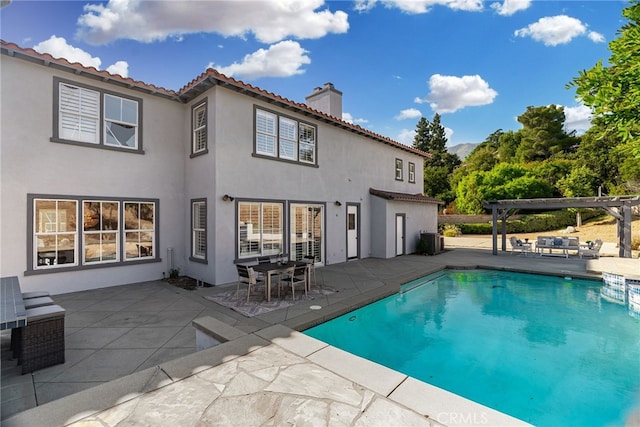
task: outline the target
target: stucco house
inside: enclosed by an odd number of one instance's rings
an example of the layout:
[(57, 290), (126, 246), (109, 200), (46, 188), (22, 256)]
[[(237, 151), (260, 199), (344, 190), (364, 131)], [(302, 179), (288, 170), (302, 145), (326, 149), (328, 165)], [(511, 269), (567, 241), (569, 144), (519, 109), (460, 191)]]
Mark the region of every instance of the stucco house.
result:
[(342, 93), (329, 83), (312, 90), (304, 103), (295, 102), (208, 69), (176, 92), (119, 76), (1, 41), (1, 110), (0, 153), (1, 167), (1, 276), (19, 276), (23, 291), (48, 289), (52, 294), (160, 279), (172, 269), (213, 286), (237, 280), (235, 263), (284, 253), (294, 260), (313, 254), (319, 266), (368, 257), (387, 258), (414, 252), (421, 231), (436, 232), (439, 201), (423, 196), (423, 160), (428, 154), (342, 120)]

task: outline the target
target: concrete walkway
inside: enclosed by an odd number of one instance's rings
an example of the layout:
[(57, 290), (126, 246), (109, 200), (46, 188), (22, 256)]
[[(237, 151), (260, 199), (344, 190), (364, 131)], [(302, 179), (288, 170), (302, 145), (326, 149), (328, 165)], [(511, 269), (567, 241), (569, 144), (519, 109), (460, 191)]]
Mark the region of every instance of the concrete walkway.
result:
[[(54, 296), (54, 300), (66, 309), (66, 363), (38, 371), (30, 375), (20, 375), (15, 361), (9, 360), (7, 332), (2, 334), (2, 426), (63, 425), (78, 422), (82, 425), (153, 424), (192, 425), (199, 423), (225, 425), (279, 424), (308, 422), (315, 425), (441, 425), (455, 425), (462, 412), (490, 418), (492, 425), (513, 425), (517, 420), (334, 348), (297, 332), (396, 292), (401, 284), (447, 267), (458, 268), (485, 267), (598, 279), (602, 272), (638, 272), (639, 260), (604, 257), (598, 260), (528, 257), (503, 252), (494, 257), (489, 249), (467, 249), (457, 248), (436, 256), (404, 256), (387, 260), (367, 259), (317, 268), (317, 281), (338, 291), (314, 300), (312, 304), (321, 306), (321, 310), (312, 310), (307, 303), (249, 318), (205, 299), (207, 295), (223, 291), (227, 287), (205, 288), (189, 291), (158, 281)], [(190, 322), (204, 316), (210, 316), (236, 329), (238, 338), (199, 352), (195, 351), (195, 332)]]

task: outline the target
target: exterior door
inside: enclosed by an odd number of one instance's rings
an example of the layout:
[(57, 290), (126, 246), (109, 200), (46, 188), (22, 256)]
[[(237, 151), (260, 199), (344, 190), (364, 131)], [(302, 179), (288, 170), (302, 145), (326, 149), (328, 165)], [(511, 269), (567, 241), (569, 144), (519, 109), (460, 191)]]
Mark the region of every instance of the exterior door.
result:
[(397, 214), (396, 217), (396, 255), (403, 255), (405, 252), (404, 248), (405, 248), (404, 244), (405, 238), (405, 218), (404, 214)]
[(290, 244), (290, 259), (296, 261), (300, 261), (306, 256), (312, 255), (315, 259), (315, 264), (323, 264), (324, 244), (324, 206), (317, 204), (292, 204), (290, 211), (290, 231), (291, 235)]
[(347, 255), (348, 259), (358, 258), (359, 226), (358, 222), (359, 214), (359, 207), (356, 205), (347, 205)]

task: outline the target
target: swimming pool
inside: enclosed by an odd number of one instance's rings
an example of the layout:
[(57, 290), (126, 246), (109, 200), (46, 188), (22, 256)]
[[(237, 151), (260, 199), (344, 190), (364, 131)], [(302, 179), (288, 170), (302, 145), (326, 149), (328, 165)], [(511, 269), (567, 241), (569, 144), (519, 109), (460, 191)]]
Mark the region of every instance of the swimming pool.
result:
[(518, 418), (538, 426), (578, 425), (583, 426), (623, 425), (632, 410), (640, 407), (640, 320), (631, 316), (624, 305), (612, 303), (600, 296), (601, 282), (540, 275), (487, 270), (450, 270), (431, 275), (404, 285), (399, 293), (307, 330), (303, 333), (327, 343)]

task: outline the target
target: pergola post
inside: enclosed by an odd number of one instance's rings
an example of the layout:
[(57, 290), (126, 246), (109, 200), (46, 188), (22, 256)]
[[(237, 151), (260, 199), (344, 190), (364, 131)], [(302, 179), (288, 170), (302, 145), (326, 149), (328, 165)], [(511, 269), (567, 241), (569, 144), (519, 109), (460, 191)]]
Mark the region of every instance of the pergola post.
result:
[(506, 236), (507, 220), (507, 216), (508, 210), (504, 210), (501, 215), (501, 225), (502, 245), (502, 252), (506, 252), (507, 248), (506, 247)]
[(631, 204), (623, 204), (621, 208), (622, 210), (622, 221), (620, 233), (620, 242), (619, 255), (620, 257), (631, 258), (632, 256), (631, 243), (632, 243), (631, 234), (632, 212)]
[(497, 255), (497, 217), (498, 219), (497, 207), (493, 206), (495, 207), (492, 207), (492, 246), (493, 250), (492, 251), (493, 255)]

